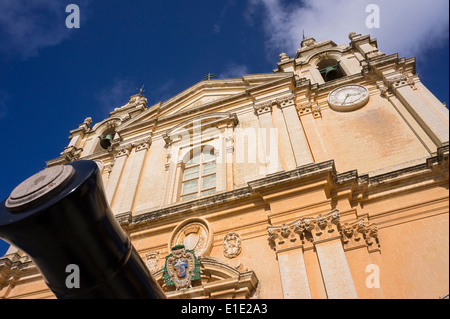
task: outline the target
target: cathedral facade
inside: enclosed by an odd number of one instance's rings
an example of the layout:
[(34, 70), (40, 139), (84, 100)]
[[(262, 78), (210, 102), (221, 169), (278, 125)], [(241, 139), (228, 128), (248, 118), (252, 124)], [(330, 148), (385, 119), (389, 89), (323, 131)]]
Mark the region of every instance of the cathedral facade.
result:
[[(276, 69), (269, 73), (244, 75), (240, 78), (203, 80), (164, 102), (150, 106), (142, 93), (131, 96), (127, 104), (115, 109), (102, 122), (94, 123), (88, 118), (70, 133), (70, 143), (58, 157), (47, 162), (48, 167), (83, 160), (95, 160), (101, 170), (107, 199), (115, 216), (152, 274), (169, 298), (314, 298), (441, 298), (449, 292), (449, 111), (422, 83), (416, 71), (415, 59), (379, 52), (376, 39), (351, 32), (348, 44), (338, 45), (331, 41), (318, 42), (312, 38), (304, 39), (293, 58), (281, 53)], [(54, 298), (33, 262), (19, 249), (12, 247), (0, 261), (0, 298)]]

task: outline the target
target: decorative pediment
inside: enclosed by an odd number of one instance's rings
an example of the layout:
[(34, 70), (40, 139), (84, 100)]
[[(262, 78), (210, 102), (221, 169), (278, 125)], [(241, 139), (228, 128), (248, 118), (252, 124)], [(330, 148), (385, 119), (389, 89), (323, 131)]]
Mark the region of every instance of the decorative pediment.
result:
[(167, 144), (170, 144), (178, 139), (179, 136), (188, 133), (190, 136), (196, 129), (200, 133), (205, 129), (222, 124), (230, 124), (234, 126), (239, 122), (235, 113), (221, 112), (215, 112), (213, 113), (208, 113), (198, 116), (192, 118), (181, 123), (166, 131), (163, 135), (164, 139)]
[(164, 280), (164, 267), (153, 273), (154, 278), (162, 287), (168, 299), (214, 298), (219, 299), (246, 298), (250, 298), (255, 296), (258, 279), (254, 271), (246, 269), (240, 264), (233, 266), (227, 264), (213, 257), (200, 256), (198, 259), (200, 266), (200, 279), (192, 282), (192, 287), (179, 290), (174, 286), (166, 286)]
[(232, 106), (237, 103), (250, 102), (254, 99), (253, 95), (257, 95), (278, 81), (293, 78), (292, 74), (271, 73), (267, 74), (246, 75), (241, 78), (212, 80), (202, 81), (176, 95), (170, 99), (162, 103), (158, 103), (150, 107), (138, 115), (133, 117), (121, 126), (120, 130), (124, 131), (139, 127), (142, 125), (149, 125), (153, 122), (163, 123), (172, 121), (176, 119), (185, 117), (188, 118), (209, 113), (217, 112), (218, 108), (225, 109), (228, 105)]

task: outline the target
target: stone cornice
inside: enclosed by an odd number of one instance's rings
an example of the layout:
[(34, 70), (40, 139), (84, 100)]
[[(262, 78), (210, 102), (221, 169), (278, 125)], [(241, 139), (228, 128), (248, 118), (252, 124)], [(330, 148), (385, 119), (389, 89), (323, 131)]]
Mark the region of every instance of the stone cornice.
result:
[(333, 160), (300, 166), (293, 170), (275, 173), (260, 179), (248, 182), (248, 186), (230, 191), (214, 194), (185, 202), (179, 202), (163, 208), (140, 212), (134, 216), (130, 211), (129, 216), (122, 216), (123, 226), (134, 226), (168, 217), (200, 210), (207, 209), (212, 206), (224, 204), (229, 205), (244, 198), (261, 197), (265, 193), (272, 191), (283, 185), (295, 185), (310, 178), (321, 177), (327, 184), (327, 193), (329, 197), (340, 196), (339, 192), (344, 191), (353, 205), (383, 198), (385, 190), (389, 190), (389, 196), (395, 196), (396, 193), (404, 191), (404, 186), (410, 184), (409, 180), (414, 179), (413, 187), (424, 187), (418, 180), (428, 180), (432, 186), (438, 183), (448, 183), (449, 145), (444, 145), (438, 149), (437, 155), (427, 159), (425, 163), (404, 168), (375, 176), (361, 175), (355, 170), (342, 173), (337, 173)]
[(129, 226), (137, 225), (141, 223), (158, 220), (173, 215), (189, 212), (195, 209), (199, 210), (208, 208), (212, 205), (218, 205), (238, 200), (252, 196), (252, 193), (248, 187), (244, 187), (238, 189), (216, 194), (185, 202), (176, 203), (167, 207), (146, 212), (130, 217), (122, 216), (122, 219), (127, 221)]
[(274, 186), (291, 181), (297, 180), (325, 172), (332, 172), (336, 173), (334, 162), (333, 160), (323, 162), (319, 163), (314, 163), (301, 166), (293, 170), (288, 171), (284, 171), (272, 174), (260, 179), (248, 182), (249, 187), (252, 191), (257, 192), (261, 190), (265, 190)]

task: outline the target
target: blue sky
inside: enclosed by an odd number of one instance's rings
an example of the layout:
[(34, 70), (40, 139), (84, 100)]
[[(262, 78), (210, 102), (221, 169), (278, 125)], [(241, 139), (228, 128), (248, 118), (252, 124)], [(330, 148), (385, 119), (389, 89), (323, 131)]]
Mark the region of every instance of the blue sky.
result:
[[(202, 80), (203, 76), (210, 72), (222, 78), (237, 77), (246, 74), (273, 72), (281, 52), (293, 56), (300, 43), (303, 31), (318, 41), (332, 40), (338, 44), (348, 44), (348, 33), (352, 31), (377, 37), (379, 49), (387, 54), (398, 53), (400, 57), (417, 57), (417, 71), (425, 85), (443, 102), (449, 103), (449, 87), (448, 0), (382, 0), (315, 0), (293, 1), (271, 0), (165, 1), (133, 0), (124, 1), (114, 0), (0, 0), (0, 129), (3, 145), (0, 155), (0, 200), (4, 199), (22, 181), (45, 167), (45, 161), (58, 157), (68, 143), (69, 131), (79, 126), (87, 116), (92, 117), (94, 123), (106, 118), (109, 112), (127, 102), (129, 96), (137, 93), (137, 87), (144, 85), (150, 105), (165, 100)], [(64, 23), (68, 15), (65, 11), (67, 4), (78, 4), (81, 15), (80, 29), (68, 29)], [(365, 24), (367, 4), (378, 4), (380, 11), (380, 28), (368, 29)], [(8, 246), (0, 241), (0, 257)]]

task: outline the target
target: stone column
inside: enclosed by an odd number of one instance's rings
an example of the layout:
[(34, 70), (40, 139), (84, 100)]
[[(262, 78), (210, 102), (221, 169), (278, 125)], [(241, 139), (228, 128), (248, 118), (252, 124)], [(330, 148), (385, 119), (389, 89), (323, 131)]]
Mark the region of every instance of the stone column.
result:
[(436, 146), (440, 146), (445, 142), (449, 142), (449, 128), (448, 124), (441, 120), (440, 116), (433, 111), (420, 97), (413, 88), (415, 84), (413, 78), (409, 78), (405, 75), (396, 75), (385, 80), (390, 88), (399, 99), (427, 133), (436, 145)]
[(139, 180), (144, 162), (145, 156), (151, 144), (151, 137), (135, 142), (132, 144), (135, 148), (135, 152), (131, 165), (131, 169), (129, 173), (125, 182), (126, 188), (121, 195), (121, 199), (118, 203), (118, 208), (114, 210), (116, 214), (120, 214), (127, 213), (131, 212), (138, 185)]
[(296, 108), (295, 103), (295, 95), (290, 96), (282, 99), (277, 100), (279, 106), (283, 113), (284, 118), (289, 136), (290, 142), (294, 155), (296, 163), (296, 166), (300, 166), (314, 162), (312, 158), (308, 143), (305, 136)]
[(311, 295), (303, 253), (303, 241), (299, 234), (297, 227), (294, 223), (280, 225), (278, 226), (268, 226), (269, 241), (273, 249), (276, 250), (282, 284), (283, 293), (284, 299), (311, 299)]

